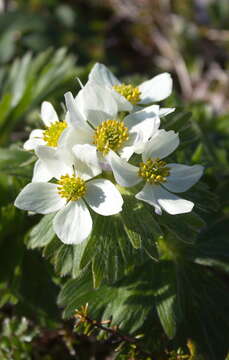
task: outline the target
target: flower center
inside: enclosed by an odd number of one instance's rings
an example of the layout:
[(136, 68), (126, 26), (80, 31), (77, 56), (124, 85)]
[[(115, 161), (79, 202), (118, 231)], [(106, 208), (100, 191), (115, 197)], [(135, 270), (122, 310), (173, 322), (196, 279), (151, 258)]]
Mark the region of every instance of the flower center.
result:
[(61, 197), (65, 198), (69, 201), (76, 201), (83, 197), (85, 195), (86, 191), (86, 184), (84, 180), (79, 177), (74, 176), (70, 176), (67, 174), (68, 175), (61, 176), (60, 180), (58, 182), (58, 192)]
[(158, 184), (165, 182), (170, 173), (170, 171), (169, 167), (166, 167), (167, 163), (157, 158), (158, 159), (150, 159), (145, 162), (140, 163), (138, 175), (148, 182), (148, 183), (157, 185)]
[(64, 121), (56, 121), (47, 128), (43, 133), (43, 139), (47, 144), (48, 146), (55, 147), (58, 145), (58, 141), (60, 136), (65, 128), (67, 127), (67, 123)]
[(113, 120), (106, 120), (100, 125), (95, 129), (94, 142), (94, 144), (96, 144), (98, 150), (103, 153), (103, 155), (109, 154), (108, 153), (110, 149), (115, 151), (119, 150), (122, 146), (124, 142), (128, 140), (128, 128), (124, 126), (124, 125), (123, 121)]
[(140, 97), (141, 93), (138, 87), (135, 87), (130, 84), (128, 85), (124, 84), (120, 84), (122, 85), (114, 85), (113, 87), (115, 91), (116, 91), (126, 98), (129, 102), (133, 104), (137, 104), (140, 100)]

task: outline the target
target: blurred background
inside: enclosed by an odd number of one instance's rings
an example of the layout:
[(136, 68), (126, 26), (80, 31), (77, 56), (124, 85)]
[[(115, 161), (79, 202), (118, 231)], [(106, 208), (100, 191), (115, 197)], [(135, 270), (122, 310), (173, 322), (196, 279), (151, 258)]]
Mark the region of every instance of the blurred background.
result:
[[(94, 62), (105, 63), (119, 78), (136, 83), (165, 71), (170, 72), (174, 80), (174, 92), (165, 102), (165, 106), (179, 107), (192, 112), (195, 143), (180, 160), (195, 163), (201, 163), (206, 166), (205, 179), (213, 193), (218, 195), (220, 210), (207, 218), (207, 223), (217, 223), (216, 234), (228, 250), (225, 235), (228, 231), (229, 195), (228, 189), (229, 183), (228, 137), (229, 133), (229, 0), (223, 0), (0, 0), (0, 200), (1, 204), (0, 243), (0, 326), (1, 330), (0, 359), (40, 359), (49, 360), (75, 358), (74, 350), (71, 346), (72, 336), (68, 326), (60, 320), (61, 314), (56, 305), (57, 292), (62, 280), (56, 278), (50, 262), (54, 263), (56, 272), (63, 268), (62, 277), (70, 270), (62, 266), (68, 255), (52, 241), (48, 247), (46, 237), (42, 245), (46, 247), (42, 254), (49, 258), (47, 262), (33, 249), (39, 246), (35, 231), (28, 238), (28, 232), (38, 219), (16, 210), (12, 204), (19, 191), (31, 178), (34, 157), (20, 150), (33, 128), (39, 128), (41, 124), (39, 115), (41, 101), (50, 100), (59, 114), (63, 113), (63, 93), (70, 90), (76, 94), (79, 88), (77, 77), (84, 83)], [(223, 246), (216, 256), (226, 253)], [(98, 359), (111, 359), (100, 354)], [(90, 345), (84, 343), (83, 352)], [(181, 117), (180, 121), (184, 123), (187, 117)], [(190, 128), (186, 125), (185, 131), (190, 133)], [(88, 356), (84, 359), (96, 359)], [(215, 246), (214, 237), (211, 243)]]
[(139, 74), (147, 77), (162, 71), (168, 71), (172, 73), (175, 80), (176, 88), (182, 100), (207, 102), (215, 113), (222, 114), (228, 111), (228, 73), (229, 55), (228, 51), (229, 43), (229, 0), (88, 0), (17, 0), (0, 0), (1, 13), (0, 20), (0, 64), (10, 64), (16, 57), (24, 55), (28, 51), (35, 55), (51, 47), (55, 49), (66, 46), (68, 54), (73, 54), (77, 66), (90, 66), (96, 61), (108, 64), (115, 69), (118, 75)]

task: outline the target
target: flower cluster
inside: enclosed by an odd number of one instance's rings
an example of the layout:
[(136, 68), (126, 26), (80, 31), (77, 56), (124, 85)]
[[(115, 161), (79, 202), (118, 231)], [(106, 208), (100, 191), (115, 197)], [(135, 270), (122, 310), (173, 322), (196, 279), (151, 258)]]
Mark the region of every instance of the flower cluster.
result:
[(203, 173), (203, 167), (199, 165), (190, 166), (168, 162), (164, 159), (171, 154), (179, 145), (179, 135), (172, 130), (168, 131), (160, 128), (160, 117), (165, 116), (174, 111), (174, 108), (162, 108), (154, 102), (163, 100), (171, 94), (172, 88), (172, 79), (168, 73), (164, 73), (144, 82), (137, 87), (123, 84), (102, 64), (96, 64), (90, 72), (88, 82), (81, 89), (75, 98), (70, 92), (65, 94), (66, 110), (64, 121), (60, 120), (51, 104), (43, 101), (41, 108), (41, 118), (44, 123), (44, 129), (36, 129), (32, 131), (29, 138), (24, 145), (24, 149), (34, 151), (37, 156), (37, 160), (34, 167), (32, 182), (25, 186), (16, 199), (15, 204), (18, 208), (42, 214), (56, 213), (53, 222), (53, 229), (62, 242), (69, 244), (78, 244), (87, 239), (92, 230), (92, 218), (89, 208), (100, 215), (105, 216), (113, 215), (122, 211), (123, 199), (121, 193), (123, 187), (131, 187), (136, 198), (153, 206), (156, 214), (161, 215), (163, 210), (172, 215), (190, 212), (195, 204), (174, 194), (184, 192), (197, 182)]

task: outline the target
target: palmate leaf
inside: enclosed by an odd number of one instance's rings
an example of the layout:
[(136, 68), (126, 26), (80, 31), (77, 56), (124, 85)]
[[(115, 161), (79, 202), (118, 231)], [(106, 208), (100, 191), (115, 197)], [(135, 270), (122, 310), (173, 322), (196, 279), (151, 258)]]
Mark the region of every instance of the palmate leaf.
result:
[[(79, 278), (70, 280), (65, 285), (59, 297), (59, 303), (62, 305), (67, 305), (64, 314), (65, 317), (71, 317), (74, 313), (75, 309), (88, 302), (91, 312), (91, 316), (95, 318), (108, 319), (112, 317), (113, 324), (122, 325), (122, 329), (126, 328), (131, 332), (130, 322), (132, 322), (132, 329), (135, 330), (141, 326), (144, 320), (143, 320), (152, 308), (151, 300), (152, 290), (150, 284), (145, 283), (144, 293), (141, 293), (141, 286), (144, 287), (144, 280), (142, 283), (138, 283), (136, 277), (135, 278), (136, 273), (126, 277), (124, 283), (119, 282), (110, 286), (106, 285), (102, 285), (99, 289), (94, 289), (93, 284), (93, 279), (89, 270), (86, 268)], [(138, 280), (139, 278), (139, 273), (144, 277), (144, 273), (138, 271)], [(134, 313), (131, 307), (131, 302), (134, 309)], [(147, 304), (146, 308), (143, 307)]]
[(165, 231), (169, 233), (174, 236), (181, 241), (187, 243), (193, 243), (197, 240), (197, 236), (200, 232), (206, 225), (202, 218), (194, 212), (186, 214), (182, 214), (174, 216), (167, 214), (163, 214), (163, 216), (158, 216), (157, 218), (158, 222), (161, 226), (161, 228), (167, 230)]
[(153, 215), (152, 207), (145, 203), (139, 201), (135, 198), (133, 194), (125, 195), (124, 193), (123, 197), (124, 201), (122, 212), (120, 213), (120, 217), (122, 221), (124, 230), (128, 237), (134, 248), (143, 248), (151, 256), (157, 258), (157, 252), (155, 243), (159, 237), (163, 235), (163, 232), (159, 224), (155, 219)]
[(95, 287), (98, 287), (102, 281), (113, 282), (117, 280), (129, 271), (133, 265), (145, 262), (149, 256), (157, 261), (158, 255), (156, 245), (156, 241), (162, 234), (160, 227), (154, 219), (151, 208), (149, 206), (139, 202), (132, 196), (124, 195), (124, 203), (122, 212), (116, 216), (108, 217), (97, 216), (94, 225), (93, 232), (84, 250), (80, 264), (82, 269), (92, 261), (92, 270)]
[[(225, 360), (228, 342), (229, 326), (228, 314), (229, 308), (229, 297), (226, 286), (216, 275), (200, 265), (180, 263), (164, 260), (158, 263), (150, 261), (134, 269), (125, 277), (111, 285), (103, 285), (98, 289), (94, 289), (92, 276), (88, 268), (79, 277), (68, 281), (63, 287), (59, 296), (59, 304), (65, 306), (64, 317), (68, 318), (74, 315), (75, 310), (88, 303), (89, 307), (89, 316), (97, 321), (112, 319), (112, 325), (118, 325), (121, 331), (131, 333), (146, 331), (144, 340), (152, 343), (154, 339), (153, 327), (159, 319), (164, 330), (168, 337), (176, 342), (185, 343), (190, 339), (196, 345), (198, 353), (203, 354), (208, 360)], [(148, 327), (151, 322), (151, 331)], [(158, 318), (155, 316), (157, 310)]]
[(176, 266), (171, 262), (164, 261), (158, 264), (158, 287), (155, 292), (155, 299), (157, 312), (162, 325), (165, 332), (171, 340), (176, 334), (177, 326), (178, 321), (181, 320), (181, 310), (179, 306), (178, 297), (179, 295), (176, 293), (178, 292), (176, 278)]
[[(56, 236), (53, 230), (52, 223), (50, 220), (49, 225), (49, 233), (52, 234), (49, 238), (49, 239), (45, 245), (46, 246), (42, 245), (40, 246), (45, 248), (43, 250), (43, 255), (48, 258), (51, 263), (53, 264), (57, 274), (60, 276), (64, 276), (68, 274), (72, 274), (73, 270), (74, 262), (74, 246), (72, 245), (66, 245), (61, 242)], [(56, 215), (55, 214), (53, 215), (52, 213), (52, 217)], [(37, 226), (41, 225), (39, 223)], [(41, 241), (38, 242), (41, 244)]]
[(144, 253), (141, 251), (134, 250), (125, 233), (119, 216), (113, 217), (107, 217), (97, 216), (96, 219), (92, 235), (86, 247), (80, 264), (82, 268), (92, 261), (92, 265), (94, 285), (98, 287), (102, 280), (113, 282), (121, 277), (132, 265), (135, 261), (137, 254), (138, 254), (138, 262), (144, 261)]
[(52, 214), (54, 213), (47, 215), (43, 217), (42, 218), (38, 224), (33, 227), (30, 233), (28, 238), (27, 247), (32, 249), (37, 248), (43, 247), (50, 243), (54, 237), (55, 235), (52, 225), (52, 221), (56, 213)]
[(91, 236), (80, 245), (64, 245), (60, 240), (56, 239), (52, 226), (52, 220), (55, 214), (46, 216), (41, 219), (39, 224), (31, 231), (28, 240), (28, 245), (30, 248), (45, 247), (44, 254), (48, 256), (58, 272), (61, 276), (70, 274), (74, 277), (79, 275), (80, 271), (90, 264), (91, 266), (95, 287), (99, 287), (103, 281), (110, 283), (116, 281), (129, 271), (132, 266), (138, 264), (145, 262), (149, 257), (155, 261), (158, 261), (158, 242), (166, 233), (176, 237), (184, 243), (189, 243), (195, 241), (197, 235), (203, 224), (202, 220), (198, 216), (193, 213), (191, 214), (181, 215), (177, 218), (172, 216), (153, 216), (152, 207), (142, 202), (138, 202), (135, 198), (128, 195), (124, 197), (124, 202), (123, 211), (119, 214), (115, 216), (104, 217), (93, 213), (93, 230)]
[[(157, 257), (155, 242), (160, 233), (160, 229), (156, 222), (154, 227), (153, 222), (152, 214), (146, 209), (140, 207), (132, 218), (132, 223), (128, 223), (126, 218), (122, 218), (122, 215), (104, 217), (93, 213), (93, 230), (91, 236), (81, 244), (77, 245), (65, 245), (59, 240), (55, 236), (52, 226), (52, 221), (55, 214), (46, 215), (40, 221), (31, 231), (28, 237), (27, 244), (29, 248), (37, 248), (44, 247), (44, 255), (50, 258), (58, 273), (63, 276), (69, 273), (74, 277), (78, 275), (82, 269), (91, 263), (94, 282), (95, 287), (98, 287), (102, 281), (114, 282), (121, 277), (136, 263), (140, 264), (148, 259), (148, 256), (155, 258)], [(137, 234), (141, 240), (139, 249), (134, 249), (132, 238), (130, 242), (130, 239), (133, 235)], [(141, 226), (138, 230), (138, 224), (137, 219), (141, 219)]]
[(156, 309), (165, 331), (170, 338), (175, 336), (178, 319), (180, 322), (179, 306), (177, 299), (176, 267), (172, 261), (163, 261), (159, 263), (149, 261), (140, 266), (136, 267), (126, 276), (117, 282), (111, 285), (103, 285), (98, 289), (93, 289), (93, 279), (88, 268), (78, 279), (69, 280), (63, 288), (59, 297), (60, 304), (66, 306), (64, 313), (65, 317), (71, 317), (76, 309), (88, 302), (92, 317), (99, 319), (112, 319), (112, 324), (120, 326), (122, 330), (133, 332), (137, 331), (145, 322), (149, 320), (148, 317), (155, 317)]

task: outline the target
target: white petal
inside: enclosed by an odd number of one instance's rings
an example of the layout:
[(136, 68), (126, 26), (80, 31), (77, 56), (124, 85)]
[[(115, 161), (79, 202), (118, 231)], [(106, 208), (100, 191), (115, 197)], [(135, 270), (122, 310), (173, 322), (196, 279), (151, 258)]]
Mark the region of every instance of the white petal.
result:
[(43, 121), (46, 126), (50, 126), (53, 123), (59, 121), (57, 114), (51, 103), (44, 101), (41, 106), (41, 117)]
[(129, 137), (127, 141), (125, 142), (125, 146), (118, 151), (119, 156), (123, 159), (127, 161), (129, 160), (132, 155), (135, 151), (135, 148), (139, 145), (137, 144), (142, 143), (142, 133), (129, 133)]
[(40, 129), (35, 129), (31, 131), (29, 138), (37, 138), (42, 139), (43, 137), (44, 130)]
[(203, 173), (204, 168), (200, 165), (196, 165), (190, 166), (178, 164), (170, 164), (166, 165), (170, 168), (170, 176), (168, 176), (167, 181), (163, 183), (163, 186), (167, 188), (170, 191), (178, 193), (183, 192), (187, 190), (192, 186), (199, 180)]
[(72, 124), (71, 123), (70, 114), (68, 110), (65, 115), (65, 122), (66, 122), (68, 126)]
[[(69, 112), (69, 121), (72, 126), (77, 130), (83, 131), (89, 134), (93, 131), (91, 129), (90, 127), (87, 123), (84, 117), (77, 104), (76, 98), (75, 100), (71, 92), (67, 92), (64, 96), (65, 96), (66, 106)], [(81, 89), (80, 93), (82, 91)]]
[(16, 199), (14, 205), (19, 208), (23, 210), (27, 210), (42, 214), (46, 214), (57, 211), (62, 208), (66, 204), (66, 200), (60, 197), (58, 193), (57, 186), (59, 185), (48, 183), (34, 183), (29, 184), (25, 186)]
[(41, 129), (35, 129), (31, 131), (29, 138), (24, 144), (23, 147), (26, 150), (33, 150), (35, 149), (37, 145), (45, 145), (45, 141), (43, 139), (43, 130)]
[[(49, 168), (50, 174), (54, 177), (58, 179), (61, 175), (65, 175), (67, 174), (71, 175), (73, 171), (73, 167), (71, 166), (75, 163), (69, 159), (67, 151), (65, 147), (61, 148), (53, 148), (45, 146), (38, 146), (36, 149), (36, 153), (38, 157), (45, 165), (48, 170)], [(70, 152), (69, 155), (70, 157)]]
[(104, 65), (99, 63), (96, 63), (89, 74), (89, 81), (93, 81), (102, 86), (107, 85), (111, 87), (114, 85), (116, 85), (120, 84), (119, 80), (115, 77), (111, 71)]
[(97, 179), (87, 182), (87, 191), (85, 197), (84, 197), (90, 207), (97, 213), (104, 216), (107, 216), (119, 213), (122, 209), (123, 201), (121, 195), (115, 186), (111, 181), (103, 179)]
[[(151, 127), (151, 123), (153, 123), (153, 129), (158, 129), (160, 125), (159, 112), (159, 106), (157, 105), (153, 105), (145, 108), (139, 111), (132, 113), (125, 117), (124, 122), (125, 124), (128, 128), (130, 130), (137, 131), (134, 129), (138, 129), (139, 127), (143, 128), (147, 133)], [(151, 136), (150, 134), (149, 137)]]
[(133, 105), (123, 96), (113, 89), (110, 89), (111, 92), (113, 96), (117, 103), (118, 107), (118, 111), (127, 111), (129, 112), (133, 110)]
[(62, 173), (63, 175), (63, 169), (68, 175), (74, 174), (75, 161), (75, 157), (71, 149), (67, 146), (59, 146), (56, 150), (57, 157), (57, 161), (58, 161), (56, 165), (62, 167), (61, 175)]
[(153, 186), (149, 184), (145, 184), (145, 185), (142, 190), (138, 193), (137, 193), (135, 197), (138, 199), (148, 203), (153, 206), (154, 206), (156, 214), (161, 215), (162, 213), (161, 207), (158, 202), (156, 196), (155, 198), (154, 190)]
[(122, 159), (116, 154), (112, 151), (110, 151), (106, 158), (107, 158), (108, 161), (112, 169), (114, 177), (118, 184), (119, 184), (124, 187), (131, 187), (135, 185), (141, 181), (141, 179), (138, 175), (138, 171), (139, 171), (138, 167), (136, 167), (128, 163), (124, 160)]
[(159, 105), (152, 105), (142, 110), (132, 114), (128, 115), (124, 120), (125, 125), (130, 129), (130, 132), (134, 132), (139, 135), (136, 143), (134, 152), (138, 153), (138, 154), (143, 152), (146, 143), (151, 136), (156, 133), (160, 125), (160, 119), (158, 115), (159, 113)]
[(65, 129), (64, 130), (60, 136), (58, 141), (58, 145), (60, 146), (64, 145), (70, 149), (72, 149), (73, 146), (77, 144), (92, 144), (93, 142), (93, 137), (94, 133), (93, 130), (85, 130), (80, 128), (78, 129), (73, 128), (75, 127), (70, 126)]
[(166, 98), (171, 94), (172, 90), (172, 79), (170, 74), (168, 73), (163, 73), (156, 76), (149, 80), (144, 82), (139, 86), (139, 90), (141, 91), (141, 104), (145, 104), (157, 101), (160, 101)]
[(41, 160), (37, 160), (34, 166), (33, 173), (32, 182), (47, 182), (52, 179), (53, 176), (50, 173), (45, 165)]
[(130, 145), (132, 146), (126, 146), (121, 149), (118, 153), (121, 159), (126, 160), (124, 161), (128, 161), (131, 157), (133, 154), (135, 150), (134, 146)]
[(102, 172), (102, 170), (99, 164), (96, 147), (92, 145), (85, 144), (83, 145), (75, 145), (72, 149), (73, 152), (76, 160), (75, 164), (76, 168), (76, 174), (79, 174), (83, 179), (87, 180), (94, 177), (98, 175)]
[(158, 158), (162, 159), (170, 154), (178, 147), (179, 143), (179, 135), (172, 130), (168, 131), (162, 130), (158, 130), (154, 136), (148, 141), (145, 147), (145, 149), (142, 156), (143, 157), (143, 161), (145, 161), (151, 158)]
[(106, 156), (105, 158), (101, 152), (99, 152), (97, 153), (98, 157), (99, 163), (103, 171), (112, 171), (112, 170), (109, 163), (106, 158)]
[(30, 138), (24, 143), (23, 148), (26, 150), (35, 150), (38, 145), (44, 145), (46, 144), (44, 140), (40, 138)]
[(70, 201), (66, 206), (66, 207), (57, 213), (53, 221), (53, 227), (55, 232), (62, 242), (66, 244), (78, 244), (85, 240), (90, 234), (92, 229), (92, 221), (91, 216), (87, 207), (83, 200), (76, 201)]
[(85, 87), (79, 92), (75, 100), (78, 107), (81, 111), (83, 115), (92, 126), (96, 127), (104, 121), (108, 119), (112, 119), (116, 117), (118, 109), (117, 104), (109, 89), (108, 90), (104, 87), (102, 87), (94, 83), (87, 83)]
[(159, 185), (156, 185), (152, 186), (154, 193), (155, 197), (157, 200), (162, 209), (163, 209), (170, 214), (173, 215), (191, 212), (193, 208), (194, 204), (193, 202), (180, 198), (177, 196), (169, 192), (163, 188)]
[(162, 117), (166, 116), (175, 111), (177, 109), (175, 108), (160, 108), (159, 112), (159, 116)]

